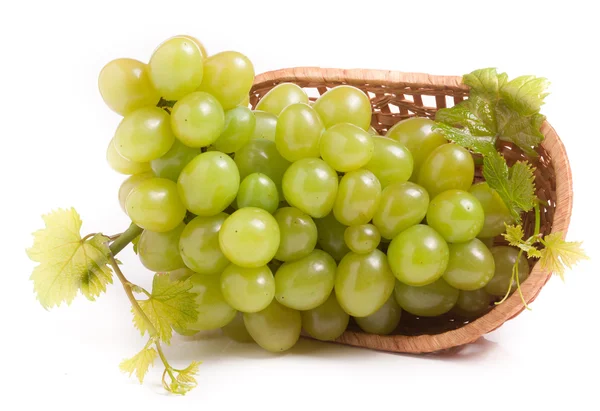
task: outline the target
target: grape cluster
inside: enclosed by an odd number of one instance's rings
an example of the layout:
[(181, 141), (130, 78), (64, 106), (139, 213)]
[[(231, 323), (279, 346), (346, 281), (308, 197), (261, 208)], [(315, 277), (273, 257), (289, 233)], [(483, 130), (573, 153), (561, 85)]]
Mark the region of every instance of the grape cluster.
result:
[[(449, 142), (433, 128), (434, 122), (426, 118), (413, 118), (399, 122), (382, 137), (371, 127), (372, 113), (368, 96), (357, 88), (345, 85), (333, 88), (312, 102), (303, 89), (291, 82), (277, 85), (259, 101), (254, 111), (248, 108), (248, 98), (255, 74), (251, 61), (239, 52), (228, 51), (208, 56), (202, 44), (191, 36), (178, 36), (161, 43), (146, 64), (129, 58), (110, 61), (100, 73), (99, 88), (106, 104), (123, 117), (107, 150), (107, 160), (113, 169), (128, 176), (119, 189), (120, 205), (134, 223), (144, 229), (136, 246), (142, 265), (155, 272), (170, 272), (173, 279), (191, 278), (199, 314), (196, 322), (176, 332), (187, 335), (203, 330), (222, 328), (225, 334), (239, 341), (254, 341), (269, 351), (286, 351), (296, 343), (302, 330), (318, 340), (334, 340), (346, 330), (351, 316), (364, 332), (387, 335), (397, 329), (403, 310), (415, 316), (438, 316), (453, 310), (460, 315), (477, 316), (488, 310), (494, 297), (504, 295), (511, 286), (511, 272), (519, 254), (511, 247), (491, 247), (488, 240), (502, 233), (512, 217), (500, 197), (483, 182), (474, 184), (474, 157), (464, 148)], [(528, 275), (527, 261), (522, 255), (520, 281)]]

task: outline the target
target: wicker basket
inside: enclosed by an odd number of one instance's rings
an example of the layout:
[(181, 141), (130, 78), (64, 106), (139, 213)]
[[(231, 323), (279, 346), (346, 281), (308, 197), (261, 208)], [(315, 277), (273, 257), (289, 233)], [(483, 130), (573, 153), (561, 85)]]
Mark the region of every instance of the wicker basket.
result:
[[(304, 88), (312, 100), (336, 85), (348, 84), (362, 89), (370, 98), (373, 112), (372, 126), (382, 134), (400, 120), (415, 116), (433, 117), (437, 109), (454, 105), (467, 97), (470, 89), (461, 82), (461, 77), (360, 69), (349, 70), (302, 67), (267, 72), (256, 77), (250, 100), (253, 107), (274, 86), (283, 82), (293, 82)], [(416, 353), (434, 352), (468, 344), (497, 328), (523, 311), (524, 307), (518, 293), (514, 293), (503, 303), (496, 306), (484, 315), (474, 320), (447, 317), (434, 321), (409, 317), (406, 321), (404, 315), (399, 328), (393, 335), (385, 336), (367, 334), (352, 326), (336, 342), (349, 345), (393, 352)], [(570, 167), (564, 146), (553, 128), (546, 121), (541, 128), (546, 139), (538, 150), (540, 158), (528, 160), (536, 167), (536, 185), (538, 197), (542, 200), (541, 214), (542, 232), (567, 232), (572, 208), (572, 180)], [(523, 296), (527, 302), (532, 302), (550, 277), (551, 273), (542, 271), (540, 265), (532, 263), (530, 276), (522, 285)], [(510, 144), (503, 144), (498, 147), (510, 164), (525, 157), (520, 150)], [(524, 219), (524, 228), (530, 235), (533, 230), (533, 216), (529, 213)], [(501, 243), (502, 239), (497, 237), (496, 242)]]

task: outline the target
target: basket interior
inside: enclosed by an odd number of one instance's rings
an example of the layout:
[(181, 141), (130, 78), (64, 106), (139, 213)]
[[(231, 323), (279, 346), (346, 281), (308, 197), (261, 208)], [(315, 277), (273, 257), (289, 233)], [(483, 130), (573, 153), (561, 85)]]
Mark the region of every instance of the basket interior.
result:
[[(250, 95), (250, 105), (254, 108), (261, 98), (276, 85), (283, 82), (292, 82), (302, 87), (313, 101), (330, 89), (339, 85), (350, 85), (360, 88), (370, 99), (373, 113), (371, 125), (382, 135), (397, 122), (412, 117), (425, 117), (434, 118), (436, 111), (441, 108), (451, 107), (468, 97), (468, 90), (464, 87), (450, 87), (433, 84), (419, 84), (384, 82), (371, 83), (356, 79), (310, 79), (282, 77), (255, 84)], [(541, 233), (550, 234), (556, 207), (556, 176), (549, 153), (540, 145), (537, 150), (539, 156), (535, 158), (528, 157), (517, 147), (511, 143), (498, 141), (497, 148), (511, 165), (520, 160), (528, 160), (535, 168), (535, 185), (540, 202), (541, 220)], [(476, 319), (463, 317), (451, 312), (442, 316), (430, 318), (414, 316), (404, 311), (399, 326), (391, 335), (414, 335), (437, 334), (458, 328)], [(533, 211), (523, 216), (523, 227), (526, 235), (533, 235), (535, 219)], [(477, 166), (475, 174), (475, 182), (482, 181), (481, 166)], [(494, 239), (494, 243), (498, 245), (506, 244), (505, 240), (500, 236)], [(361, 332), (355, 324), (351, 324), (350, 329), (356, 332)], [(496, 306), (492, 303), (488, 309), (492, 310)], [(530, 271), (535, 262), (530, 260)]]

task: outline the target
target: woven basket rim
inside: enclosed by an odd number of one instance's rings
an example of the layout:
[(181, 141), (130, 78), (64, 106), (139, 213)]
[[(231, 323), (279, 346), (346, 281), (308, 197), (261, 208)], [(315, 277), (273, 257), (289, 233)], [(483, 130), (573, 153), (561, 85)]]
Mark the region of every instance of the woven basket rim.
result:
[(280, 69), (261, 73), (255, 77), (254, 89), (263, 84), (270, 84), (289, 81), (320, 82), (335, 83), (340, 82), (351, 84), (393, 86), (397, 88), (405, 85), (412, 88), (430, 88), (454, 90), (468, 92), (469, 87), (462, 83), (462, 76), (456, 76), (436, 75), (417, 72), (403, 72), (391, 70), (322, 68), (318, 67), (306, 66)]
[[(390, 87), (396, 90), (401, 88), (418, 89), (451, 90), (463, 92), (467, 95), (469, 87), (463, 84), (461, 76), (432, 75), (425, 73), (410, 73), (388, 70), (364, 69), (346, 69), (311, 67), (293, 67), (266, 72), (256, 76), (253, 90), (269, 87), (282, 82), (296, 82), (312, 84), (328, 84), (373, 85)], [(347, 331), (334, 342), (385, 351), (412, 353), (434, 352), (474, 342), (482, 336), (494, 330), (525, 309), (518, 293), (513, 293), (506, 301), (479, 318), (457, 329), (438, 334), (413, 336), (397, 335), (383, 336), (351, 331)], [(570, 221), (573, 203), (573, 187), (571, 170), (565, 147), (553, 127), (546, 120), (542, 126), (541, 131), (545, 137), (542, 145), (550, 155), (551, 161), (556, 174), (556, 207), (551, 232), (561, 232), (566, 235)], [(524, 298), (528, 302), (533, 301), (552, 274), (543, 270), (537, 261), (528, 278), (521, 287)]]

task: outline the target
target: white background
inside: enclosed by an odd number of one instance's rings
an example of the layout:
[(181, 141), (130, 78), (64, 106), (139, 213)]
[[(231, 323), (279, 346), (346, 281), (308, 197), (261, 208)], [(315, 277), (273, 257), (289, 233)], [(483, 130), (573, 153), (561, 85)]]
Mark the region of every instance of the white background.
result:
[[(318, 1), (240, 1), (76, 1), (70, 3), (55, 1), (5, 1), (0, 8), (0, 147), (1, 153), (0, 236), (2, 259), (0, 408), (20, 410), (29, 407), (69, 410), (139, 407), (146, 409), (279, 409), (430, 409), (542, 409), (549, 405), (578, 410), (598, 409), (598, 290), (600, 286), (598, 256), (598, 94), (598, 14), (592, 1), (546, 2), (436, 2)], [(158, 384), (161, 370), (156, 366), (142, 386), (118, 372), (120, 359), (135, 353), (144, 343), (132, 325), (127, 301), (119, 287), (114, 286), (94, 304), (80, 298), (70, 306), (45, 312), (35, 300), (28, 278), (33, 266), (23, 251), (31, 242), (30, 233), (43, 225), (39, 215), (57, 207), (75, 206), (84, 220), (83, 232), (118, 233), (129, 224), (115, 196), (122, 178), (105, 164), (105, 149), (120, 118), (103, 105), (96, 86), (98, 72), (107, 61), (121, 56), (147, 60), (157, 44), (175, 34), (192, 34), (203, 41), (210, 52), (232, 49), (247, 54), (258, 72), (293, 66), (388, 69), (458, 75), (492, 65), (514, 76), (531, 73), (551, 79), (551, 93), (543, 110), (566, 144), (574, 175), (575, 206), (568, 238), (582, 240), (592, 259), (568, 273), (566, 284), (553, 277), (529, 311), (457, 354), (438, 356), (393, 355), (303, 340), (286, 355), (269, 355), (253, 345), (241, 345), (213, 335), (201, 341), (177, 338), (167, 351), (177, 366), (192, 359), (204, 361), (198, 379), (200, 387), (184, 398), (166, 396)], [(131, 280), (147, 285), (151, 277), (129, 251), (120, 256)]]

